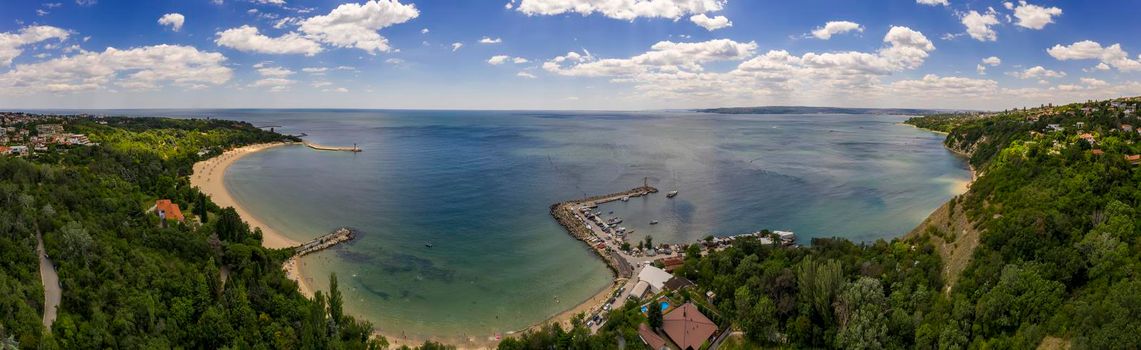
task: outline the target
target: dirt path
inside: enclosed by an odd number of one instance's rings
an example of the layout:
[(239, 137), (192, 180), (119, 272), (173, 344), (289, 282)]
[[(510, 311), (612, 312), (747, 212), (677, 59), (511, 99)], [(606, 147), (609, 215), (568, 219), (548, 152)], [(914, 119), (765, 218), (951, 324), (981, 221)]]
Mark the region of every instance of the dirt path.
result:
[(44, 303), (43, 324), (49, 331), (57, 316), (57, 309), (61, 301), (61, 289), (57, 272), (54, 265), (49, 259), (43, 245), (42, 235), (37, 234), (37, 252), (39, 256), (39, 269), (42, 283), (44, 290)]

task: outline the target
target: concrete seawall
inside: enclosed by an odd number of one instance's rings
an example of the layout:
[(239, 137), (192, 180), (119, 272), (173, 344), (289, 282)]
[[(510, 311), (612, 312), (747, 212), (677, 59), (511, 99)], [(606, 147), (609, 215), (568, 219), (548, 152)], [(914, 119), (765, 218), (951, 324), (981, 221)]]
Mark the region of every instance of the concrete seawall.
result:
[(581, 199), (557, 203), (550, 206), (551, 214), (559, 224), (565, 228), (572, 236), (586, 244), (602, 259), (618, 278), (628, 278), (633, 276), (633, 267), (623, 258), (614, 252), (608, 251), (605, 247), (600, 248), (596, 245), (592, 245), (588, 240), (592, 235), (591, 231), (582, 220), (576, 218), (575, 207), (594, 206), (598, 204), (615, 201), (627, 197), (631, 198), (645, 196), (659, 191), (655, 188), (650, 186), (642, 186), (629, 190), (616, 193), (593, 196)]

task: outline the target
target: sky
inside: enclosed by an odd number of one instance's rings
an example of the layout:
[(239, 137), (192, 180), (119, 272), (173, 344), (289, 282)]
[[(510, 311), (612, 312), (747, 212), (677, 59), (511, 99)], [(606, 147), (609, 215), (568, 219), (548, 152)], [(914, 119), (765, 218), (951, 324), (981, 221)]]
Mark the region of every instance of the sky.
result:
[(1135, 20), (1141, 6), (1137, 0), (1062, 1), (900, 0), (346, 0), (0, 0), (0, 109), (69, 108), (289, 108), (650, 110), (773, 105), (934, 108), (991, 110), (1141, 95), (1141, 24)]

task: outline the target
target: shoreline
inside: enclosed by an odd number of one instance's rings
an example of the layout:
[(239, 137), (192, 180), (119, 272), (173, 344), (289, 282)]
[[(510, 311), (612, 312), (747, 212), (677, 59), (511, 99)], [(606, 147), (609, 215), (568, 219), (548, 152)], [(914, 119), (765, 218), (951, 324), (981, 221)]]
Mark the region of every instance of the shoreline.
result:
[[(293, 145), (293, 143), (277, 142), (250, 145), (228, 150), (218, 156), (195, 163), (190, 178), (191, 186), (196, 187), (203, 193), (211, 197), (212, 201), (220, 207), (233, 207), (242, 219), (249, 225), (251, 230), (260, 228), (263, 236), (262, 243), (263, 247), (274, 249), (288, 248), (302, 244), (287, 237), (265, 224), (255, 216), (239, 205), (226, 188), (224, 182), (225, 173), (229, 166), (245, 156), (268, 149), (288, 145)], [(301, 273), (299, 260), (291, 256), (283, 265), (283, 269), (286, 273), (287, 277), (297, 282), (300, 292), (307, 298), (313, 298), (314, 291)]]

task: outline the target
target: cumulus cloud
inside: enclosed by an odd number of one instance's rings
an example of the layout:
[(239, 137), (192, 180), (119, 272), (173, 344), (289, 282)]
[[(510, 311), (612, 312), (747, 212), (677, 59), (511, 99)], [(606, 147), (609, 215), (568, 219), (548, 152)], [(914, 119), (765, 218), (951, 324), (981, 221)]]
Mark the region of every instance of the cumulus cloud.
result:
[(1074, 44), (1064, 46), (1059, 44), (1047, 50), (1048, 54), (1056, 59), (1063, 61), (1072, 60), (1089, 60), (1093, 59), (1100, 60), (1099, 69), (1104, 68), (1112, 67), (1122, 71), (1136, 71), (1141, 70), (1141, 56), (1137, 59), (1131, 59), (1126, 51), (1122, 49), (1120, 44), (1115, 44), (1104, 48), (1100, 43), (1088, 40), (1072, 43)]
[[(587, 52), (571, 52), (543, 62), (542, 69), (561, 76), (591, 77), (606, 77), (613, 83), (632, 84), (640, 96), (676, 99), (726, 100), (736, 98), (754, 98), (758, 96), (819, 95), (830, 93), (845, 94), (853, 90), (881, 92), (886, 88), (879, 79), (894, 73), (919, 67), (935, 47), (923, 34), (905, 27), (893, 27), (883, 38), (884, 47), (874, 52), (834, 52), (818, 53), (810, 52), (797, 56), (783, 50), (773, 50), (758, 55), (756, 42), (745, 43), (722, 39), (691, 43), (660, 42), (651, 46), (649, 51), (627, 58), (598, 58)], [(727, 71), (709, 71), (710, 65), (718, 62), (738, 62), (735, 67)]]
[(527, 78), (529, 79), (533, 79), (537, 78), (536, 76), (528, 72), (522, 71), (516, 74), (517, 77)]
[(727, 17), (719, 15), (711, 18), (702, 13), (690, 17), (690, 20), (694, 23), (710, 31), (721, 29), (732, 26), (732, 22)]
[(888, 88), (891, 94), (915, 97), (929, 96), (934, 93), (945, 96), (977, 97), (989, 95), (999, 91), (999, 84), (993, 80), (958, 77), (943, 77), (933, 74), (927, 74), (922, 79), (914, 80), (902, 80), (891, 83)]
[(1001, 59), (995, 56), (993, 56), (982, 59), (980, 64), (977, 65), (976, 70), (979, 75), (985, 75), (986, 73), (987, 65), (992, 67), (1001, 65)]
[(502, 39), (497, 37), (498, 38), (491, 38), (486, 36), (477, 41), (481, 44), (495, 44), (502, 43)]
[(464, 44), (459, 42), (455, 42), (451, 44), (452, 50), (452, 52), (456, 52), (457, 51), (464, 46)]
[(418, 17), (419, 13), (414, 4), (401, 4), (399, 0), (371, 0), (360, 4), (350, 3), (341, 5), (334, 9), (328, 14), (309, 18), (300, 22), (299, 30), (309, 38), (335, 47), (344, 48), (351, 47), (360, 49), (372, 54), (391, 51), (387, 39), (379, 34), (378, 30), (397, 24), (404, 23)]
[(829, 40), (833, 35), (845, 33), (853, 31), (859, 32), (863, 32), (864, 28), (860, 24), (849, 21), (829, 21), (823, 26), (817, 28), (810, 33), (817, 38), (823, 40)]
[(529, 62), (526, 58), (520, 57), (513, 57), (506, 55), (497, 55), (490, 58), (487, 62), (493, 65), (498, 65), (510, 62), (517, 64), (521, 64)]
[(1007, 9), (1014, 9), (1014, 15), (1017, 20), (1016, 25), (1026, 28), (1038, 30), (1042, 29), (1047, 25), (1054, 22), (1054, 17), (1060, 16), (1063, 12), (1060, 8), (1054, 7), (1044, 7), (1027, 3), (1027, 1), (1019, 1), (1017, 8), (1011, 3), (1006, 3)]
[(182, 14), (176, 13), (167, 13), (158, 19), (158, 24), (170, 27), (172, 31), (179, 32), (185, 22), (185, 18)]
[(1035, 66), (1022, 71), (1009, 72), (1009, 75), (1022, 79), (1033, 79), (1056, 78), (1066, 77), (1066, 73), (1047, 69), (1041, 66)]
[[(662, 18), (677, 19), (687, 15), (692, 15), (720, 11), (726, 5), (726, 0), (608, 0), (604, 1), (594, 0), (520, 0), (514, 10), (530, 15), (558, 15), (566, 13), (577, 13), (585, 16), (597, 13), (610, 18), (625, 20), (632, 20), (638, 18)], [(511, 8), (514, 1), (507, 8)]]
[(934, 6), (940, 5), (945, 6), (949, 6), (949, 4), (948, 0), (917, 0), (915, 1), (919, 4)]
[(226, 58), (220, 53), (202, 52), (193, 47), (173, 45), (156, 45), (123, 50), (108, 48), (102, 52), (82, 52), (78, 54), (30, 64), (17, 65), (9, 71), (0, 75), (0, 93), (11, 94), (42, 92), (72, 92), (97, 90), (112, 86), (135, 90), (157, 89), (167, 84), (187, 88), (203, 85), (219, 85), (231, 80), (232, 71), (224, 65)]
[(995, 11), (992, 7), (987, 13), (983, 14), (973, 10), (969, 11), (961, 17), (961, 22), (967, 29), (967, 34), (971, 37), (979, 41), (997, 41), (997, 33), (990, 27), (999, 24)]
[(70, 35), (68, 31), (57, 27), (36, 25), (25, 27), (16, 32), (12, 32), (0, 33), (0, 65), (7, 66), (11, 64), (14, 59), (23, 53), (23, 47), (52, 39), (56, 39), (61, 42), (67, 39)]
[(256, 66), (258, 74), (263, 78), (256, 81), (250, 85), (251, 87), (266, 88), (273, 92), (287, 91), (290, 86), (297, 82), (287, 78), (296, 73), (286, 68), (272, 66), (268, 66), (264, 64), (260, 64)]
[(295, 33), (289, 33), (275, 38), (260, 34), (258, 28), (247, 25), (237, 28), (233, 28), (217, 33), (215, 43), (220, 46), (232, 48), (240, 51), (273, 54), (303, 54), (307, 56), (312, 56), (323, 51), (321, 44)]

